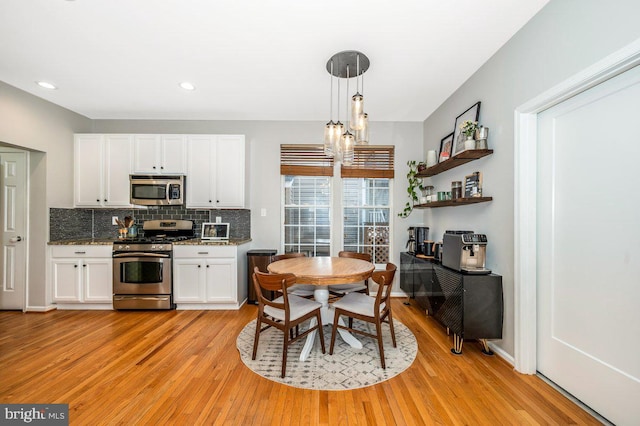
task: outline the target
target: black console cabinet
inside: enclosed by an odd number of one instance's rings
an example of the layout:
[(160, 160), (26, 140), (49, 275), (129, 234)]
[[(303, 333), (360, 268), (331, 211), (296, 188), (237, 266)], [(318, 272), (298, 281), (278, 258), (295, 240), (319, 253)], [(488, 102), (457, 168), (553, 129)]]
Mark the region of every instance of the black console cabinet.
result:
[(465, 339), (480, 340), (485, 353), (490, 354), (486, 339), (502, 339), (503, 306), (502, 287), (502, 277), (494, 274), (484, 275), (467, 275), (447, 268), (428, 259), (421, 259), (407, 253), (401, 253), (401, 288), (423, 308), (428, 315), (432, 316), (453, 333), (453, 346), (451, 351), (456, 354), (462, 354), (462, 346)]

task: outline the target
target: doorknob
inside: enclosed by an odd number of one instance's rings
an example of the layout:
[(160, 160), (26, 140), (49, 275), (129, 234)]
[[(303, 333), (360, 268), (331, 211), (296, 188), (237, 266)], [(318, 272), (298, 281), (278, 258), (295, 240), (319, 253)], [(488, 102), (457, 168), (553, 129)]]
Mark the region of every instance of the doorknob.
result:
[(16, 236), (18, 237), (13, 237), (9, 239), (10, 244), (11, 243), (14, 243), (22, 241), (22, 237), (20, 236)]

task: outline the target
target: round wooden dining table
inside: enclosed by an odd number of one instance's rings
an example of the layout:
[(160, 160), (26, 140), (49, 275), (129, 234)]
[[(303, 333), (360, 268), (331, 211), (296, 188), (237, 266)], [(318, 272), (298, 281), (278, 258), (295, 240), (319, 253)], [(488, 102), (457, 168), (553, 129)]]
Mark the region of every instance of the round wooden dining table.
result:
[[(333, 311), (329, 305), (329, 293), (328, 286), (334, 284), (349, 284), (363, 281), (370, 277), (375, 268), (373, 263), (358, 259), (342, 257), (300, 257), (280, 260), (272, 263), (267, 266), (269, 272), (278, 274), (289, 273), (296, 275), (296, 283), (301, 284), (314, 285), (314, 299), (322, 304), (321, 313), (323, 325), (333, 324)], [(346, 330), (338, 329), (339, 334), (346, 343), (355, 348), (362, 349), (362, 343)], [(316, 332), (314, 331), (308, 336), (300, 356), (301, 361), (306, 360), (312, 348)], [(315, 318), (311, 318), (311, 328), (315, 325)], [(341, 318), (338, 323), (345, 325)]]

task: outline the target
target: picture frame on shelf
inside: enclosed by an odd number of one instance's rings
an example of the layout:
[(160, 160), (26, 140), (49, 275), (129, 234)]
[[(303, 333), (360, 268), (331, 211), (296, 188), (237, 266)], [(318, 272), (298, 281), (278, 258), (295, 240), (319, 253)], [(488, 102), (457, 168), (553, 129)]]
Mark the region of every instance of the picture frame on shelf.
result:
[(204, 240), (221, 241), (225, 241), (229, 239), (229, 223), (203, 223), (202, 230), (201, 239)]
[(454, 136), (453, 132), (441, 139), (440, 148), (438, 159), (438, 163), (448, 160), (451, 156), (453, 146)]
[(478, 101), (466, 110), (463, 113), (456, 117), (454, 128), (453, 148), (451, 153), (451, 157), (464, 151), (464, 138), (461, 131), (460, 126), (463, 122), (467, 120), (474, 121), (478, 122), (479, 118), (480, 108), (481, 103), (482, 102)]
[(465, 176), (464, 193), (464, 198), (482, 197), (482, 172), (474, 172), (473, 174)]

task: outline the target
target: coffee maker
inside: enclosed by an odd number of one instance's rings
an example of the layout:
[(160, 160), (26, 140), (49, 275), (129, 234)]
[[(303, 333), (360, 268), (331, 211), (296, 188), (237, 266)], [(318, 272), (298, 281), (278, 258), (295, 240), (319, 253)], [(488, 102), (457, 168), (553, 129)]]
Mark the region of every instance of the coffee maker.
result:
[(428, 241), (429, 227), (421, 226), (416, 226), (415, 229), (416, 251), (415, 255), (432, 256), (432, 250), (431, 252), (433, 242), (429, 241), (427, 245), (425, 242)]
[(407, 253), (414, 255), (416, 254), (416, 240), (415, 227), (409, 227), (408, 230), (409, 236), (409, 240), (408, 240), (406, 245)]
[(492, 272), (485, 268), (487, 239), (486, 235), (480, 234), (466, 233), (468, 234), (444, 234), (442, 265), (460, 272), (471, 274), (489, 274)]

